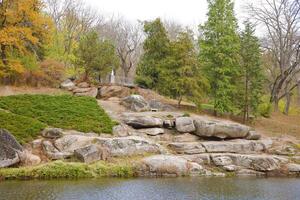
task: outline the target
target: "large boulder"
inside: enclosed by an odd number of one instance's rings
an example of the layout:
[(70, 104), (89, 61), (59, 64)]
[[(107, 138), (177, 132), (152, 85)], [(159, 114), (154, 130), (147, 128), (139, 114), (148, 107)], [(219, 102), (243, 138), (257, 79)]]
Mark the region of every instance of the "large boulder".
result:
[(67, 79), (61, 83), (60, 86), (62, 89), (71, 90), (73, 90), (75, 87), (75, 83), (70, 80), (71, 79)]
[(232, 122), (227, 121), (211, 120), (207, 119), (203, 117), (198, 117), (194, 119), (194, 124), (196, 128), (195, 134), (199, 136), (206, 137), (215, 137), (223, 139), (228, 138), (245, 138), (248, 134), (251, 129), (250, 127), (240, 124)]
[(291, 173), (300, 173), (300, 164), (289, 163), (287, 166), (288, 171)]
[(120, 124), (118, 125), (117, 125), (113, 127), (113, 131), (112, 132), (114, 136), (121, 137), (125, 137), (133, 134), (134, 130), (133, 132), (132, 128), (125, 124)]
[(22, 167), (23, 166), (33, 166), (37, 165), (41, 163), (41, 158), (39, 156), (35, 155), (30, 152), (26, 150), (24, 151), (19, 153), (19, 155)]
[(176, 128), (177, 131), (183, 133), (187, 133), (194, 132), (196, 130), (194, 125), (193, 120), (191, 117), (178, 117), (180, 118), (176, 118), (175, 122)]
[(99, 96), (100, 98), (105, 100), (110, 98), (112, 97), (116, 97), (123, 98), (128, 96), (129, 94), (130, 96), (130, 88), (126, 87), (119, 86), (113, 85), (111, 86), (102, 86), (99, 90)]
[(62, 129), (56, 128), (46, 128), (42, 131), (41, 135), (46, 138), (52, 139), (56, 139), (62, 137), (63, 133)]
[(43, 141), (42, 144), (43, 149), (45, 154), (46, 154), (49, 159), (54, 160), (63, 160), (63, 159), (71, 157), (73, 155), (73, 151), (72, 153), (68, 152), (61, 152), (49, 141)]
[(7, 130), (3, 129), (0, 129), (0, 168), (5, 167), (7, 167), (16, 164), (20, 162), (19, 153), (20, 152), (24, 151), (23, 150), (22, 146), (18, 143), (14, 136), (10, 134)]
[(139, 133), (145, 134), (150, 136), (154, 136), (162, 134), (164, 134), (164, 129), (160, 128), (149, 128), (145, 129), (140, 129), (136, 131)]
[(199, 141), (199, 137), (195, 135), (189, 133), (185, 133), (183, 134), (182, 134), (174, 136), (173, 142), (195, 142)]
[(182, 143), (171, 143), (167, 146), (170, 148), (176, 152), (176, 153), (183, 154), (197, 154), (206, 152), (205, 148), (200, 144), (202, 143), (194, 142), (184, 142)]
[(106, 160), (108, 153), (105, 148), (99, 148), (98, 146), (94, 145), (91, 145), (77, 149), (74, 151), (74, 155), (81, 161), (86, 163), (90, 163), (101, 160)]
[(201, 143), (204, 147), (208, 153), (253, 153), (262, 152), (266, 150), (266, 148), (263, 142), (258, 141), (240, 140), (234, 140), (232, 141), (209, 141), (201, 142)]
[(163, 127), (163, 121), (162, 119), (148, 116), (129, 116), (123, 120), (128, 125), (133, 127), (134, 128), (152, 128), (159, 127), (157, 128)]
[(130, 95), (130, 96), (123, 98), (121, 104), (125, 106), (127, 108), (133, 111), (138, 112), (149, 111), (150, 109), (150, 107), (148, 103), (142, 96), (138, 95)]
[(80, 82), (82, 83), (79, 83), (78, 82), (77, 87), (82, 88), (89, 88), (90, 86), (90, 84), (86, 82)]
[(140, 172), (139, 172), (141, 176), (176, 176), (195, 175), (199, 175), (203, 168), (202, 166), (194, 162), (191, 162), (181, 157), (170, 155), (155, 155), (153, 156), (147, 157), (142, 160), (142, 163), (140, 168)]
[[(89, 90), (85, 92), (75, 92), (73, 91), (76, 96), (87, 96), (91, 97), (96, 98), (98, 93), (98, 88), (94, 87), (90, 87), (92, 88), (88, 88)], [(87, 88), (80, 88), (82, 90)]]

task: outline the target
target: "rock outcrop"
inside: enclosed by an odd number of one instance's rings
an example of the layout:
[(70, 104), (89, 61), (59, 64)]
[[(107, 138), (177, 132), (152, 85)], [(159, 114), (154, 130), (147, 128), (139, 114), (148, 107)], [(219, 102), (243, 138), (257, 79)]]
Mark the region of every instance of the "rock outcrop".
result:
[(202, 117), (198, 117), (194, 119), (194, 124), (196, 128), (195, 134), (202, 137), (214, 137), (223, 139), (228, 138), (245, 138), (248, 134), (251, 129), (250, 127), (240, 124), (227, 121), (211, 120), (206, 119)]
[(148, 157), (147, 157), (142, 160), (142, 163), (140, 167), (139, 172), (141, 176), (175, 176), (194, 175), (199, 175), (203, 168), (202, 166), (194, 162), (191, 162), (181, 157), (170, 155), (156, 155)]
[(177, 117), (175, 121), (176, 129), (177, 131), (183, 133), (190, 133), (195, 131), (196, 130), (194, 125), (193, 120), (191, 117), (178, 117), (178, 119)]
[(205, 153), (206, 151), (206, 150), (201, 143), (195, 142), (187, 142), (185, 143), (170, 143), (168, 146), (169, 148), (173, 150), (177, 153), (182, 154), (194, 154)]
[(162, 119), (149, 116), (129, 116), (124, 119), (124, 122), (128, 125), (138, 129), (141, 128), (153, 128), (157, 127), (158, 128), (163, 127), (163, 121)]
[(62, 137), (63, 134), (62, 129), (56, 128), (47, 128), (43, 130), (41, 134), (43, 137), (51, 139), (56, 139)]
[(137, 112), (149, 111), (150, 109), (150, 107), (148, 103), (142, 96), (138, 95), (131, 95), (122, 99), (121, 104), (132, 111)]
[(73, 90), (75, 87), (75, 83), (70, 80), (71, 79), (67, 79), (61, 83), (60, 86), (62, 89), (71, 90)]
[(91, 145), (77, 149), (74, 151), (74, 155), (81, 161), (86, 163), (90, 163), (101, 160), (106, 160), (109, 155), (109, 154), (105, 148), (99, 148), (98, 146), (94, 145)]

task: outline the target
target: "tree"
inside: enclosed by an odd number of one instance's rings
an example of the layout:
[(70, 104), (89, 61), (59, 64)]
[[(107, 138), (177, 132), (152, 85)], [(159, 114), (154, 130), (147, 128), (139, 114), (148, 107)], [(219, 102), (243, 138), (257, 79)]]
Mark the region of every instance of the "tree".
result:
[(159, 79), (159, 70), (163, 63), (165, 59), (169, 54), (170, 50), (170, 41), (168, 37), (167, 33), (160, 19), (159, 18), (151, 22), (144, 22), (144, 31), (146, 34), (146, 38), (143, 45), (144, 53), (139, 63), (137, 70), (136, 82), (141, 86), (153, 89), (153, 88), (157, 88), (158, 83)]
[(95, 31), (91, 31), (85, 35), (80, 39), (79, 45), (75, 52), (76, 58), (76, 64), (84, 68), (85, 72), (84, 80), (88, 80), (90, 76), (96, 75), (99, 81), (101, 81), (101, 78), (107, 75), (112, 69), (118, 67), (119, 61), (115, 53), (115, 48), (109, 40), (100, 40), (99, 36)]
[(183, 32), (179, 33), (177, 39), (171, 43), (170, 55), (166, 59), (160, 71), (159, 90), (160, 92), (173, 98), (178, 99), (178, 107), (184, 97), (198, 104), (207, 91), (208, 87), (208, 82), (201, 73), (201, 69), (198, 62), (196, 53), (193, 41), (193, 34), (190, 33), (192, 32), (188, 30)]
[(211, 96), (214, 101), (214, 109), (215, 114), (219, 113), (232, 112), (235, 108), (235, 96), (237, 92), (237, 82), (236, 77), (240, 74), (239, 57), (240, 43), (238, 34), (237, 33), (237, 21), (234, 15), (234, 10), (233, 12), (234, 5), (231, 0), (208, 0), (209, 9), (208, 16), (208, 21), (202, 26), (200, 28), (202, 32), (202, 36), (200, 39), (200, 59), (210, 83), (211, 89)]
[(42, 14), (42, 3), (38, 0), (3, 0), (0, 6), (0, 53), (1, 57), (0, 64), (0, 76), (5, 77), (11, 77), (15, 75), (24, 72), (25, 68), (24, 64), (21, 62), (20, 57), (24, 56), (28, 56), (39, 59), (43, 57), (43, 45), (49, 41), (49, 34), (51, 27), (51, 21), (46, 16)]
[(274, 104), (275, 111), (278, 111), (278, 104), (281, 98), (286, 98), (285, 114), (288, 114), (292, 91), (297, 87), (299, 80), (295, 79), (300, 70), (300, 35), (299, 31), (300, 21), (300, 6), (299, 1), (291, 0), (264, 0), (255, 5), (253, 4), (248, 5), (249, 12), (252, 14), (252, 18), (261, 24), (266, 28), (266, 40), (263, 45), (267, 52), (267, 53), (271, 54), (273, 68), (272, 74), (275, 74), (275, 78), (270, 84), (270, 102)]
[(241, 110), (242, 110), (244, 123), (249, 120), (249, 115), (251, 114), (256, 115), (258, 106), (262, 95), (263, 80), (264, 80), (261, 61), (261, 57), (260, 44), (258, 38), (253, 35), (255, 31), (254, 27), (248, 20), (245, 24), (245, 29), (241, 35), (241, 53), (240, 51), (241, 59), (241, 63), (242, 71), (241, 75), (242, 81), (242, 86), (240, 90), (241, 100), (239, 105)]

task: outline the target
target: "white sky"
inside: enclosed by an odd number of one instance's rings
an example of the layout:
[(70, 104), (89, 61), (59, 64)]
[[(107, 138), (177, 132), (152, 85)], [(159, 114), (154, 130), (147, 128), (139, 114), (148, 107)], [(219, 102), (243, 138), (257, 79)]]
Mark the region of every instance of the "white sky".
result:
[[(148, 20), (153, 19), (159, 17), (166, 19), (177, 21), (184, 25), (193, 26), (197, 26), (202, 23), (206, 20), (207, 6), (207, 0), (83, 0), (89, 5), (103, 13), (112, 14), (123, 16), (128, 19), (133, 21), (140, 20)], [(247, 2), (254, 2), (258, 0), (235, 0), (235, 12), (240, 24), (245, 20), (246, 13), (243, 7)]]

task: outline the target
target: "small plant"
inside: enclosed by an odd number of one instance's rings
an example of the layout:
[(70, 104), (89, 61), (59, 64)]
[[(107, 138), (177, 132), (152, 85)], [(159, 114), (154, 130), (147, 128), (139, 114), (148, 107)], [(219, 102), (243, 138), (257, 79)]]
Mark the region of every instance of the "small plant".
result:
[(183, 117), (190, 117), (190, 114), (189, 113), (185, 113), (184, 112)]
[(271, 103), (267, 102), (263, 103), (258, 106), (258, 111), (259, 115), (264, 117), (269, 118), (271, 115), (272, 110), (272, 106)]

